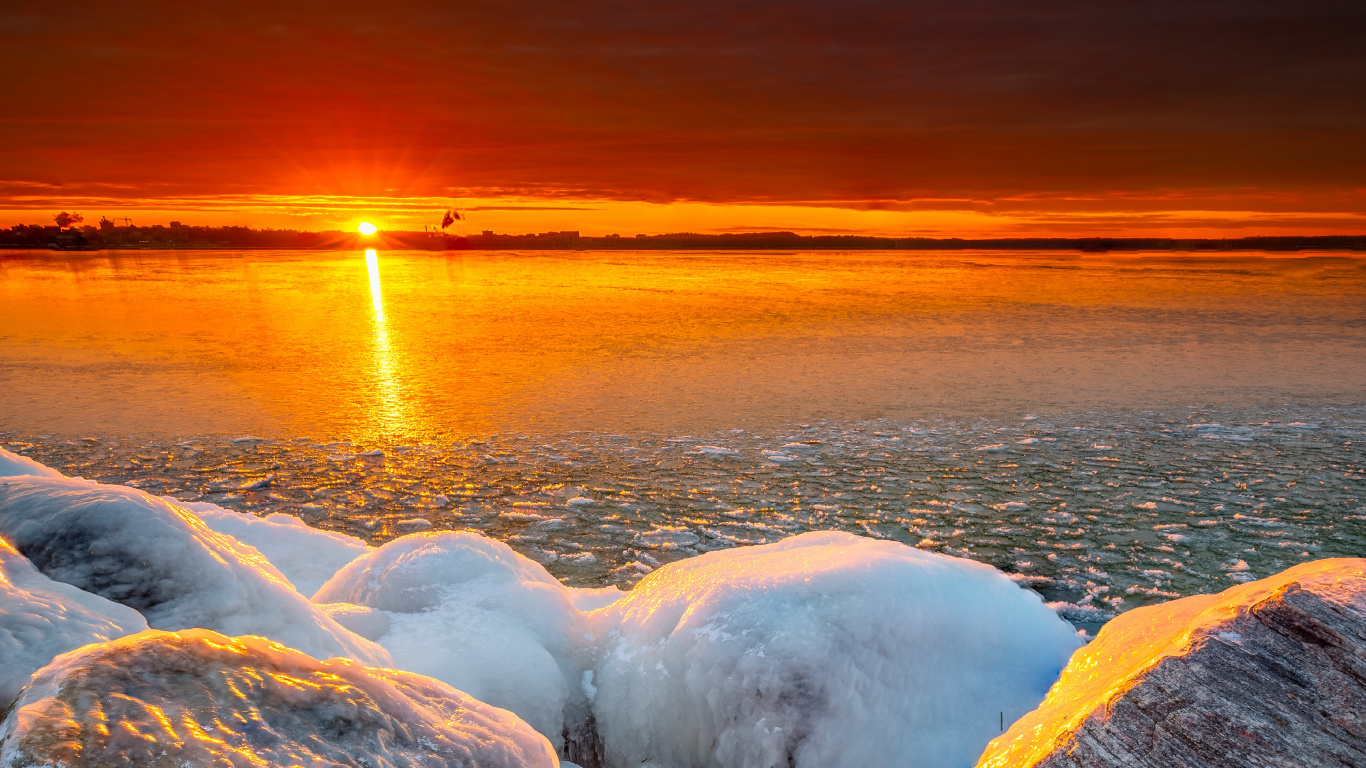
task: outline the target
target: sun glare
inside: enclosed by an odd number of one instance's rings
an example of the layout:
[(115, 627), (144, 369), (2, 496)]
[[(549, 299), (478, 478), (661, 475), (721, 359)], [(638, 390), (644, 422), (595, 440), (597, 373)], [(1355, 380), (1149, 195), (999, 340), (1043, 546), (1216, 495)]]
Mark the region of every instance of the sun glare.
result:
[(358, 230), (361, 234), (367, 236), (375, 234), (377, 231), (377, 226), (369, 222), (361, 222), (359, 225)]

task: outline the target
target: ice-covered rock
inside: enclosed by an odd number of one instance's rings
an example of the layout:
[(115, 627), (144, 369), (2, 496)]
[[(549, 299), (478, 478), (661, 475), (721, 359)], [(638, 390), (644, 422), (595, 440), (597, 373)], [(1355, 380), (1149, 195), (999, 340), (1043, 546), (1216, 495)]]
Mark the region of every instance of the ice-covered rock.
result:
[(90, 643), (106, 641), (148, 629), (145, 620), (134, 610), (65, 584), (48, 579), (4, 539), (0, 539), (0, 713), (13, 701), (32, 673), (58, 655)]
[(463, 768), (554, 768), (559, 765), (549, 742), (509, 712), (483, 704), (438, 681), (403, 671), (368, 668), (349, 660), (320, 661), (259, 637), (230, 638), (205, 629), (174, 633), (151, 631), (67, 653), (39, 672), (0, 727), (0, 766), (64, 765), (68, 768), (114, 765), (149, 766), (371, 766), (375, 768), (418, 766), (459, 766)]
[(1208, 768), (1366, 765), (1366, 559), (1329, 559), (1296, 566), (1272, 577), (1237, 586), (1218, 594), (1195, 596), (1130, 611), (1107, 623), (1092, 643), (1077, 653), (1043, 703), (991, 743), (978, 764), (983, 768), (1106, 768)]
[(338, 623), (355, 633), (372, 641), (377, 641), (391, 630), (392, 622), (388, 613), (370, 607), (348, 603), (320, 603), (316, 606)]
[(589, 615), (602, 642), (601, 659), (582, 685), (591, 695), (606, 765), (616, 768), (656, 765), (677, 768), (830, 768), (876, 766), (943, 768), (970, 765), (1001, 726), (1035, 707), (1081, 641), (1041, 600), (987, 565), (843, 533), (806, 533), (778, 543), (714, 552), (668, 564), (642, 580), (625, 598)]
[(16, 454), (0, 447), (0, 477), (17, 476), (35, 476), (59, 478), (63, 476), (60, 472), (45, 466), (30, 458)]
[(182, 502), (169, 498), (165, 500), (190, 510), (214, 531), (226, 534), (256, 549), (284, 574), (301, 594), (310, 596), (337, 571), (348, 563), (371, 549), (364, 541), (344, 534), (311, 527), (293, 515), (277, 513), (262, 517), (221, 507), (210, 502)]
[[(502, 543), (473, 533), (427, 532), (398, 538), (348, 564), (313, 596), (316, 603), (361, 605), (382, 612), (389, 620), (389, 630), (376, 638), (398, 667), (435, 677), (485, 702), (511, 710), (561, 747), (567, 730), (573, 739), (587, 716), (587, 702), (580, 683), (587, 663), (581, 656), (584, 615), (575, 607), (569, 590), (537, 564)], [(339, 620), (363, 630), (377, 619), (343, 606), (327, 606)]]
[(260, 634), (321, 659), (344, 655), (376, 666), (390, 663), (383, 649), (343, 628), (294, 590), (287, 579), (256, 550), (211, 529), (189, 511), (135, 489), (66, 478), (0, 477), (0, 537), (6, 538), (46, 576), (140, 611), (152, 628), (172, 630), (201, 627), (233, 635)]

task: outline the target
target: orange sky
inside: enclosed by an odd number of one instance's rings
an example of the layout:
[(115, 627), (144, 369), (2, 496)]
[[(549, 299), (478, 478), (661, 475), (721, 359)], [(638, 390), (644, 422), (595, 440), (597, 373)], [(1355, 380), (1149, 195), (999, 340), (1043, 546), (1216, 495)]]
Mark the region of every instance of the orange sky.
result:
[(465, 230), (530, 231), (577, 229), (586, 234), (780, 229), (936, 236), (1341, 234), (1366, 232), (1366, 56), (1358, 36), (1366, 26), (1366, 7), (1358, 2), (1154, 2), (854, 0), (841, 4), (794, 0), (697, 0), (691, 3), (446, 1), (336, 2), (77, 3), (60, 6), (23, 0), (0, 7), (0, 72), (0, 225), (45, 221), (59, 208), (157, 223), (169, 221), (324, 229), (372, 219), (390, 228), (422, 228), (452, 204), (469, 212)]

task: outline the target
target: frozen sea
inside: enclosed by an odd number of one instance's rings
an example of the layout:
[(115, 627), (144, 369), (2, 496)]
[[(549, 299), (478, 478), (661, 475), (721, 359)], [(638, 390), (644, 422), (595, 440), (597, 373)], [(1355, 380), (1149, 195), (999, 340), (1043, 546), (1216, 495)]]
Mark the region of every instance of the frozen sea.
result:
[(628, 585), (670, 560), (820, 529), (844, 530), (989, 562), (1045, 596), (1063, 616), (1090, 630), (1130, 607), (1223, 588), (1315, 558), (1366, 555), (1366, 259), (1351, 254), (791, 253), (393, 253), (277, 252), (0, 253), (0, 444), (63, 472), (259, 513), (283, 512), (378, 543), (421, 529), (474, 529), (509, 543), (573, 586)]

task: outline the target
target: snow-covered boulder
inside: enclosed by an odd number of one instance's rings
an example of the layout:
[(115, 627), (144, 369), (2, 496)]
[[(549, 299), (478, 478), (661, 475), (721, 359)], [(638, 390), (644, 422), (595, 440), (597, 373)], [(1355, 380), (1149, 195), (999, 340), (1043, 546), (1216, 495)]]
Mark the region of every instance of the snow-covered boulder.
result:
[(580, 683), (587, 664), (580, 656), (584, 615), (574, 607), (569, 591), (540, 565), (496, 541), (474, 533), (425, 532), (396, 539), (345, 566), (313, 596), (343, 623), (356, 622), (357, 631), (382, 628), (376, 616), (338, 604), (353, 604), (382, 612), (388, 620), (387, 630), (376, 638), (400, 668), (435, 677), (485, 702), (511, 710), (561, 747), (567, 730), (573, 736), (587, 716), (587, 702)]
[(0, 539), (0, 713), (13, 701), (32, 673), (60, 654), (90, 643), (106, 641), (145, 630), (148, 626), (142, 616), (132, 609), (45, 577), (4, 539)]
[(64, 477), (61, 473), (54, 469), (49, 468), (30, 458), (16, 454), (0, 447), (0, 477), (19, 476), (33, 476), (59, 478)]
[(1245, 766), (1366, 766), (1366, 559), (1329, 559), (1296, 566), (1272, 577), (1234, 587), (1218, 594), (1189, 597), (1124, 613), (1106, 625), (1091, 644), (1076, 654), (1040, 707), (1019, 720), (981, 755), (981, 768), (1110, 768), (1229, 768)]
[(773, 544), (714, 552), (668, 564), (646, 577), (624, 598), (589, 616), (603, 642), (600, 660), (585, 687), (595, 691), (593, 709), (607, 767), (652, 765), (676, 768), (841, 768), (846, 767), (951, 768), (969, 766), (1000, 727), (1036, 706), (1081, 640), (1043, 601), (987, 565), (843, 533), (814, 531)]
[(190, 510), (212, 530), (228, 535), (256, 549), (284, 574), (301, 594), (309, 597), (338, 570), (371, 549), (364, 541), (344, 534), (311, 527), (295, 516), (277, 513), (262, 517), (221, 507), (210, 502), (181, 502), (171, 498), (165, 500)]
[(420, 766), (459, 766), (463, 768), (555, 768), (559, 766), (550, 743), (509, 712), (483, 704), (438, 681), (398, 670), (368, 668), (349, 660), (320, 661), (259, 637), (230, 638), (205, 629), (173, 633), (153, 631), (72, 651), (40, 670), (0, 727), (0, 765), (130, 766), (370, 766), (377, 768)]
[(288, 580), (253, 548), (211, 530), (189, 511), (135, 489), (66, 478), (0, 477), (0, 534), (46, 576), (140, 611), (152, 628), (171, 630), (201, 627), (233, 635), (260, 634), (321, 659), (344, 655), (376, 666), (390, 663), (383, 649), (340, 626), (293, 589)]

